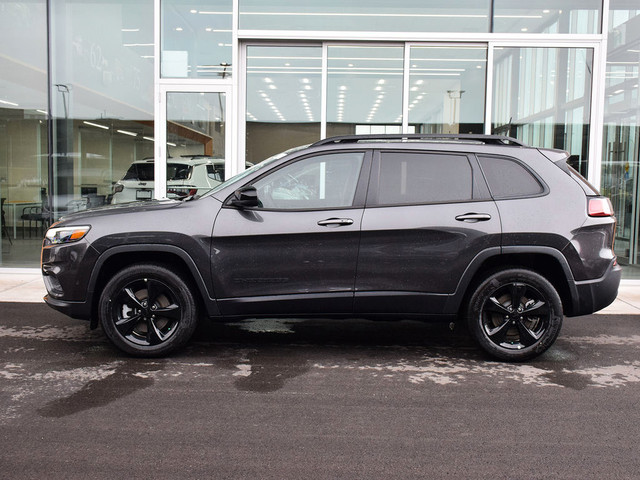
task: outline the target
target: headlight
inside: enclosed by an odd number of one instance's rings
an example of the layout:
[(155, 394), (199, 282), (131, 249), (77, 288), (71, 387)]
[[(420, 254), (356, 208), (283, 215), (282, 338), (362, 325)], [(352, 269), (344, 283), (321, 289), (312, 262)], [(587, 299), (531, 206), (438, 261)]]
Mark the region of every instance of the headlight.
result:
[(45, 235), (44, 246), (64, 244), (75, 242), (81, 240), (87, 234), (91, 227), (89, 226), (69, 226), (67, 227), (55, 227), (48, 230)]

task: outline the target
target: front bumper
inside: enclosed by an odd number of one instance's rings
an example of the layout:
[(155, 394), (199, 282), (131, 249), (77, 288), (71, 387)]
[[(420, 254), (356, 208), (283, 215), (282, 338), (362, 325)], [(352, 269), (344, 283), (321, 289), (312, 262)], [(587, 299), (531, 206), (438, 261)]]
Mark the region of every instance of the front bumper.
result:
[(622, 267), (613, 261), (604, 275), (598, 279), (585, 281), (575, 282), (576, 292), (577, 293), (573, 310), (569, 316), (587, 315), (598, 311), (610, 305), (615, 299), (617, 295), (622, 273)]
[(88, 302), (74, 301), (69, 301), (57, 299), (48, 294), (44, 296), (44, 300), (50, 307), (63, 313), (66, 315), (76, 319), (90, 320), (91, 316), (91, 306)]

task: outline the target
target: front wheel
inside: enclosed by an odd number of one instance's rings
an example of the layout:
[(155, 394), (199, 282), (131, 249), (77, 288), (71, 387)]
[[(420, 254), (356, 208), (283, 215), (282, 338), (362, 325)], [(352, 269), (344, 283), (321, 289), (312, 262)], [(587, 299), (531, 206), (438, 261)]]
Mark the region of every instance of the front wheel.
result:
[(466, 315), (470, 332), (481, 347), (492, 356), (505, 361), (524, 361), (540, 355), (554, 343), (560, 331), (563, 318), (562, 303), (554, 286), (542, 276), (532, 271), (523, 269), (507, 269), (493, 274), (483, 281), (475, 290), (471, 296)]
[(161, 265), (153, 264), (137, 264), (121, 270), (106, 284), (99, 301), (99, 316), (104, 332), (114, 345), (128, 354), (145, 357), (156, 357), (165, 355), (183, 346), (191, 337), (197, 325), (197, 314), (196, 303), (187, 283), (174, 272)]

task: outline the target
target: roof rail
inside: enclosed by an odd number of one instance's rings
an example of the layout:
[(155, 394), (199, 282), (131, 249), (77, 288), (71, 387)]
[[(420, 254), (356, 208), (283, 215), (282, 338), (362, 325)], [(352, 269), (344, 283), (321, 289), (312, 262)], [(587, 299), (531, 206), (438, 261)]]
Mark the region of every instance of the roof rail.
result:
[(503, 145), (528, 146), (517, 139), (511, 137), (496, 135), (468, 134), (370, 134), (367, 135), (351, 135), (330, 137), (319, 141), (312, 144), (311, 147), (325, 145), (347, 143), (396, 140), (409, 141), (441, 141), (478, 142), (488, 144)]

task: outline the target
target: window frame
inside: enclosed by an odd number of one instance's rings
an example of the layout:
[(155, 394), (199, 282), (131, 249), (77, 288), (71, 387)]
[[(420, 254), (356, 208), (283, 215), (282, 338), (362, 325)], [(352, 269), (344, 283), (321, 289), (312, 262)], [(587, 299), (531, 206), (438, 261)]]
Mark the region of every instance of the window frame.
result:
[[(428, 205), (456, 204), (478, 202), (491, 201), (492, 199), (484, 176), (473, 153), (461, 151), (429, 150), (425, 149), (405, 149), (391, 148), (389, 149), (376, 149), (373, 156), (371, 179), (366, 204), (366, 208), (382, 208), (407, 206)], [(383, 153), (412, 154), (416, 154), (436, 156), (461, 156), (466, 157), (472, 172), (472, 198), (464, 200), (456, 200), (428, 202), (388, 203), (383, 204), (379, 203), (380, 180), (381, 162)]]
[[(331, 211), (364, 208), (371, 171), (372, 158), (372, 153), (371, 149), (359, 148), (357, 149), (344, 149), (328, 150), (312, 152), (306, 152), (302, 155), (290, 159), (264, 172), (260, 175), (243, 184), (240, 188), (252, 186), (260, 180), (274, 173), (295, 163), (311, 158), (343, 153), (362, 153), (363, 157), (357, 182), (353, 201), (351, 205), (334, 207), (288, 208), (245, 207), (243, 210), (263, 212), (301, 212), (324, 211)], [(239, 208), (229, 204), (234, 195), (233, 193), (225, 200), (223, 208)]]
[[(495, 201), (511, 200), (518, 199), (535, 198), (545, 196), (549, 194), (549, 187), (537, 173), (525, 163), (518, 159), (507, 155), (493, 154), (481, 153), (483, 154), (475, 154), (476, 160), (492, 199)], [(495, 196), (491, 189), (490, 183), (484, 170), (480, 162), (480, 157), (497, 158), (511, 161), (525, 169), (538, 183), (542, 189), (541, 193), (533, 194), (503, 196)]]

